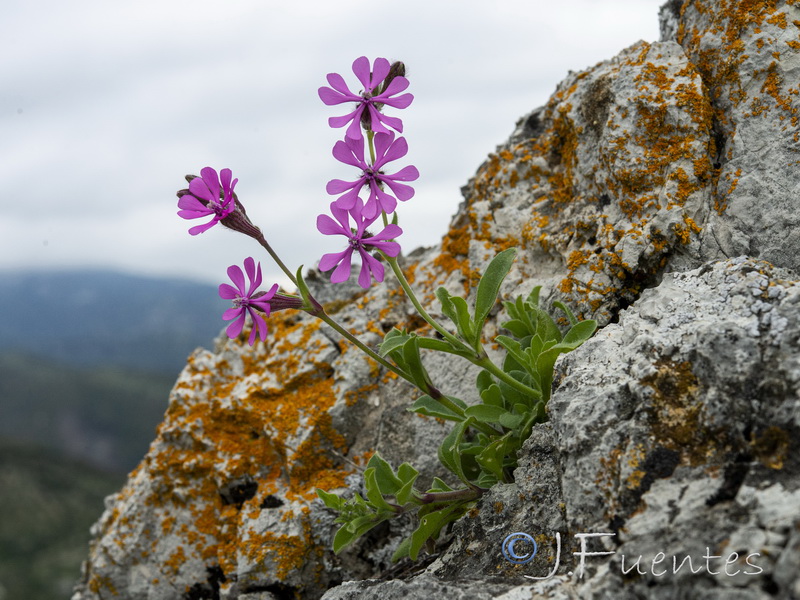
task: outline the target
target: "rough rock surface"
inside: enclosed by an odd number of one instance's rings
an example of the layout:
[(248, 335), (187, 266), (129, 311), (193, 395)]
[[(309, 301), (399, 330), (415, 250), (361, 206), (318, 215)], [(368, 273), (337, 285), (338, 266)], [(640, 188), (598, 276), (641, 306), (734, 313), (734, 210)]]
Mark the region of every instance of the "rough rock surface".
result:
[[(432, 594), (457, 598), (800, 598), (800, 309), (798, 205), (800, 201), (800, 3), (796, 0), (671, 0), (661, 9), (662, 41), (637, 44), (587, 70), (568, 75), (546, 106), (527, 115), (463, 190), (465, 199), (440, 247), (412, 252), (404, 266), (424, 298), (441, 282), (453, 292), (467, 292), (494, 253), (512, 245), (521, 251), (502, 292), (515, 296), (541, 283), (546, 300), (561, 300), (605, 325), (591, 341), (559, 362), (548, 424), (537, 427), (521, 453), (515, 483), (494, 487), (441, 544), (440, 553), (420, 574), (393, 572), (388, 558), (410, 524), (402, 521), (381, 528), (338, 557), (329, 551), (333, 517), (315, 500), (314, 487), (359, 489), (358, 465), (375, 449), (392, 463), (411, 461), (423, 471), (423, 481), (440, 472), (434, 452), (447, 427), (406, 412), (413, 391), (336, 339), (334, 332), (305, 316), (274, 314), (269, 342), (251, 349), (244, 340), (219, 339), (214, 351), (197, 350), (175, 385), (167, 413), (147, 456), (120, 492), (109, 498), (73, 600), (110, 598), (267, 600), (275, 598), (429, 598)], [(316, 283), (315, 292), (342, 323), (373, 346), (390, 327), (422, 328), (396, 287), (377, 285), (366, 292)], [(472, 372), (464, 364), (433, 358), (427, 366), (445, 392), (471, 400)], [(540, 548), (532, 563), (514, 566), (499, 554), (506, 535), (521, 531), (533, 534)], [(582, 574), (578, 553), (581, 533), (615, 534), (587, 540), (587, 550), (614, 554), (587, 556)]]

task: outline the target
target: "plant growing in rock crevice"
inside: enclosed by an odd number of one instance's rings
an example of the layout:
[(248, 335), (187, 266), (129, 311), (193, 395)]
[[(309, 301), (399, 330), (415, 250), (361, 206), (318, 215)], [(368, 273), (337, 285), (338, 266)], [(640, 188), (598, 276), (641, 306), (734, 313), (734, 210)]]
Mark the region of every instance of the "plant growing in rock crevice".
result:
[[(401, 94), (408, 86), (403, 63), (359, 57), (352, 68), (364, 89), (357, 95), (350, 91), (340, 74), (328, 74), (329, 87), (319, 88), (319, 97), (328, 105), (355, 102), (356, 108), (345, 116), (328, 119), (331, 127), (347, 126), (345, 138), (334, 146), (333, 154), (336, 159), (361, 171), (354, 181), (331, 180), (326, 187), (329, 194), (340, 196), (329, 206), (333, 216), (318, 215), (317, 228), (323, 235), (341, 235), (347, 239), (346, 249), (322, 256), (319, 269), (331, 272), (332, 283), (346, 282), (352, 274), (352, 256), (356, 252), (362, 262), (357, 282), (364, 288), (384, 280), (387, 264), (420, 317), (434, 330), (434, 338), (395, 328), (387, 332), (378, 349), (372, 349), (331, 317), (309, 291), (300, 268), (290, 272), (249, 217), (234, 190), (231, 170), (203, 168), (200, 177), (188, 176), (189, 188), (178, 192), (180, 216), (189, 219), (212, 217), (206, 224), (194, 227), (188, 232), (197, 236), (217, 223), (256, 239), (297, 288), (296, 294), (278, 293), (276, 285), (266, 292), (260, 291), (261, 267), (250, 256), (244, 260), (248, 283), (238, 265), (227, 269), (234, 286), (221, 284), (219, 294), (235, 304), (222, 317), (233, 321), (227, 328), (228, 337), (238, 338), (249, 315), (253, 323), (248, 343), (266, 339), (267, 327), (264, 317), (277, 310), (298, 309), (318, 318), (381, 365), (416, 387), (422, 393), (408, 410), (455, 423), (437, 451), (440, 462), (459, 482), (455, 488), (436, 476), (428, 489), (416, 487), (419, 472), (407, 462), (395, 469), (375, 453), (363, 470), (365, 494), (346, 499), (329, 491), (317, 490), (325, 505), (337, 511), (340, 525), (332, 543), (336, 553), (382, 522), (407, 513), (416, 513), (420, 525), (398, 548), (393, 558), (416, 558), (423, 547), (431, 547), (444, 527), (464, 514), (493, 484), (511, 481), (517, 453), (535, 425), (546, 420), (554, 363), (560, 354), (571, 351), (590, 337), (597, 327), (593, 320), (579, 321), (564, 304), (555, 303), (570, 323), (565, 334), (539, 305), (539, 288), (504, 304), (509, 319), (500, 325), (510, 335), (497, 335), (493, 341), (507, 352), (501, 365), (492, 361), (484, 348), (484, 327), (517, 252), (512, 248), (500, 252), (491, 261), (477, 284), (473, 304), (441, 287), (436, 290), (441, 314), (450, 322), (446, 327), (425, 310), (399, 265), (400, 245), (396, 240), (403, 232), (397, 223), (396, 204), (413, 198), (415, 190), (406, 183), (420, 177), (416, 167), (407, 166), (390, 175), (383, 171), (386, 164), (407, 155), (406, 139), (394, 135), (403, 131), (402, 120), (383, 114), (384, 107), (405, 108), (414, 100), (412, 94)], [(423, 351), (443, 352), (469, 361), (481, 369), (475, 384), (481, 400), (473, 406), (442, 391), (428, 374), (422, 359)], [(380, 220), (383, 228), (375, 234), (370, 229)], [(362, 189), (369, 190), (366, 202), (359, 195)], [(365, 139), (370, 159), (365, 159)]]

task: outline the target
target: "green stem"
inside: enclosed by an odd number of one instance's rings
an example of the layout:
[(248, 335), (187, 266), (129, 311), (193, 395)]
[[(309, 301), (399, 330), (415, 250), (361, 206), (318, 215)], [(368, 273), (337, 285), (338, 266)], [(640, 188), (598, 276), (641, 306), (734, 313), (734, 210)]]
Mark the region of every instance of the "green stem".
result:
[(374, 141), (373, 143), (375, 133), (371, 130), (366, 130), (367, 137), (370, 154), (371, 160), (371, 164), (375, 164), (376, 157), (375, 156)]
[(539, 399), (541, 395), (539, 392), (517, 380), (497, 366), (485, 355), (479, 359), (468, 358), (474, 364), (488, 371), (496, 377), (517, 390), (529, 396)]
[(440, 334), (455, 348), (464, 350), (468, 352), (474, 352), (468, 347), (430, 316), (420, 303), (400, 268), (396, 257), (390, 257), (383, 255), (386, 259), (405, 293), (415, 308), (423, 319)]
[(477, 486), (471, 486), (473, 487), (456, 490), (441, 492), (435, 492), (421, 493), (415, 500), (422, 505), (442, 502), (457, 502), (474, 500), (482, 496), (488, 490)]
[[(453, 412), (465, 418), (467, 418), (464, 410), (445, 396), (436, 388), (431, 385), (429, 385), (427, 390), (423, 391)], [(475, 421), (470, 426), (492, 438), (502, 435), (502, 432), (497, 430), (487, 423)]]
[(295, 286), (298, 287), (297, 281), (293, 273), (289, 270), (271, 247), (262, 234), (257, 239), (261, 246), (266, 249), (273, 260), (286, 275)]
[(383, 358), (367, 346), (360, 340), (340, 325), (323, 311), (318, 311), (310, 313), (323, 321), (331, 327), (338, 333), (357, 347), (371, 358), (386, 368), (393, 372), (413, 385), (417, 387), (413, 379), (403, 371)]

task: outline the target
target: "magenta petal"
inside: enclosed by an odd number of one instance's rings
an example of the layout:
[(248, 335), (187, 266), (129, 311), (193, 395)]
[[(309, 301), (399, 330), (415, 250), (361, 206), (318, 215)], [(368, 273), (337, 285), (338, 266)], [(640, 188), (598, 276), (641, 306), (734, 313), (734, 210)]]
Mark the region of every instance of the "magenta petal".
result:
[(240, 292), (228, 284), (220, 284), (219, 289), (219, 296), (224, 299), (234, 299), (241, 296)]
[(222, 319), (228, 321), (235, 318), (242, 313), (243, 308), (239, 307), (234, 307), (226, 310), (223, 314)]
[[(402, 120), (398, 118), (392, 117), (387, 116), (381, 113), (378, 113), (377, 120), (386, 125), (402, 133), (403, 129)], [(374, 126), (373, 126), (373, 130), (376, 130)]]
[[(382, 98), (387, 98), (403, 91), (409, 87), (409, 82), (407, 78), (403, 77), (395, 77), (392, 81), (387, 88), (379, 97)], [(411, 94), (407, 94), (403, 96), (411, 96)]]
[(419, 172), (415, 166), (411, 165), (405, 167), (396, 173), (392, 175), (387, 177), (387, 179), (402, 181), (416, 181), (419, 177)]
[(370, 84), (370, 66), (369, 61), (366, 56), (361, 56), (354, 61), (352, 67), (353, 72), (361, 83), (363, 90), (368, 92), (371, 91)]
[(229, 277), (233, 282), (236, 286), (241, 296), (245, 296), (245, 283), (244, 276), (241, 269), (236, 265), (232, 265), (227, 269), (227, 273)]
[(320, 87), (318, 90), (318, 94), (323, 103), (330, 106), (352, 101), (353, 100), (327, 87)]
[(335, 91), (350, 99), (359, 99), (360, 97), (351, 92), (344, 79), (339, 73), (331, 73), (326, 76), (327, 81)]
[(349, 232), (344, 229), (341, 225), (336, 223), (332, 218), (324, 214), (322, 214), (317, 216), (317, 228), (319, 232), (325, 235), (347, 235)]
[(267, 328), (266, 323), (263, 318), (251, 309), (247, 309), (253, 322), (253, 324), (248, 342), (250, 346), (254, 345), (257, 333), (262, 342), (266, 339)]
[(391, 65), (387, 59), (383, 58), (376, 58), (373, 64), (370, 92), (372, 91), (380, 85), (386, 78), (389, 73)]
[(234, 339), (239, 336), (243, 328), (245, 320), (246, 319), (244, 310), (240, 310), (240, 317), (229, 325), (226, 330), (227, 335), (230, 339)]
[(335, 195), (352, 190), (357, 187), (364, 184), (364, 178), (353, 182), (348, 182), (341, 180), (331, 180), (326, 185), (326, 192), (331, 195)]
[(392, 213), (396, 210), (397, 201), (395, 197), (389, 194), (378, 188), (377, 193), (378, 201), (382, 208), (382, 210), (388, 214)]
[(201, 178), (194, 178), (189, 184), (189, 188), (190, 194), (196, 197), (212, 203), (218, 201), (218, 196), (215, 198), (210, 191), (205, 181)]
[(346, 131), (346, 137), (356, 140), (362, 139), (363, 137), (361, 130), (360, 121), (360, 116), (363, 111), (363, 104), (357, 110), (357, 116), (353, 120), (353, 121)]
[(383, 115), (371, 104), (367, 105), (370, 116), (371, 128), (376, 134), (378, 133), (387, 134), (392, 133), (382, 125)]
[(178, 207), (182, 209), (208, 214), (214, 213), (209, 208), (194, 196), (190, 194), (186, 194), (178, 199)]
[[(364, 170), (367, 166), (364, 161), (363, 146), (363, 139), (362, 137), (360, 156), (351, 144), (341, 141), (337, 141), (332, 150), (332, 154), (338, 161)], [(358, 144), (360, 140), (352, 140), (352, 143)]]
[(374, 246), (374, 241), (381, 240), (390, 240), (399, 237), (403, 232), (399, 226), (395, 224), (388, 224), (382, 231), (375, 235), (365, 240), (365, 243), (373, 244)]
[(388, 178), (383, 180), (392, 191), (398, 200), (402, 201), (406, 201), (414, 196), (415, 192), (414, 188), (408, 185), (396, 182)]
[(361, 114), (363, 110), (363, 104), (357, 107), (354, 111), (343, 116), (337, 117), (332, 117), (328, 119), (328, 123), (330, 127), (335, 128), (340, 128), (354, 120), (359, 122)]
[(398, 159), (404, 157), (408, 152), (408, 145), (406, 139), (402, 137), (400, 137), (392, 143), (381, 155), (383, 158), (381, 165)]
[(344, 253), (344, 255), (341, 261), (331, 275), (331, 282), (338, 283), (348, 280), (351, 274), (352, 249), (348, 248)]
[(400, 244), (396, 242), (384, 241), (379, 241), (373, 242), (370, 240), (364, 242), (371, 247), (373, 247), (379, 250), (388, 256), (393, 257), (398, 256), (401, 250)]
[(349, 211), (356, 205), (359, 200), (359, 188), (354, 187), (351, 191), (342, 195), (333, 203), (337, 208), (345, 211)]
[(352, 248), (348, 248), (340, 253), (331, 253), (323, 255), (319, 263), (319, 271), (326, 272), (330, 270), (340, 263), (345, 257), (345, 255), (352, 252)]
[[(393, 142), (394, 138), (394, 132), (387, 132), (385, 133), (376, 133), (374, 139), (376, 155), (376, 160), (373, 166), (375, 170), (379, 170), (384, 164), (404, 155), (400, 154), (395, 157), (386, 154), (391, 152), (394, 146)], [(399, 138), (397, 141), (403, 140), (403, 138)], [(407, 153), (407, 143), (405, 146)]]
[[(258, 298), (260, 301), (272, 299), (278, 290), (279, 288), (278, 284), (273, 284), (272, 288), (263, 295)], [(268, 310), (266, 314), (269, 314)]]
[(260, 285), (262, 281), (262, 277), (260, 263), (256, 265), (254, 260), (251, 256), (245, 259), (244, 264), (248, 279), (251, 282), (246, 295), (249, 299)]
[(220, 196), (220, 187), (218, 174), (212, 167), (206, 167), (201, 170), (201, 177), (203, 181), (207, 186), (215, 202), (219, 202)]
[(189, 229), (189, 234), (194, 236), (204, 232), (212, 227), (216, 224), (218, 220), (216, 218), (208, 223), (201, 225), (196, 226)]
[(232, 173), (230, 169), (225, 168), (220, 171), (220, 181), (222, 185), (223, 190), (228, 190), (232, 189), (231, 182), (232, 177)]

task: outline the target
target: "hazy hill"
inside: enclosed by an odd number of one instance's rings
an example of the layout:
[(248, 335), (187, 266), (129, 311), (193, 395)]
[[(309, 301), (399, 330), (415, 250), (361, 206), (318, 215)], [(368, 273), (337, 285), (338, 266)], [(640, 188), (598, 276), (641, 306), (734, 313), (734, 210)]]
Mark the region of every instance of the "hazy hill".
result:
[(0, 327), (0, 351), (20, 351), (53, 359), (64, 364), (84, 366), (117, 366), (176, 375), (185, 363), (186, 356), (197, 346), (208, 346), (224, 325), (220, 315), (231, 303), (219, 299), (216, 286), (186, 281), (140, 277), (105, 271), (44, 271), (40, 272), (0, 272)]
[(90, 369), (60, 365), (41, 358), (7, 353), (0, 355), (0, 436), (39, 443), (108, 470), (123, 473), (133, 468), (145, 453), (166, 408), (169, 392), (177, 375), (156, 374), (108, 367)]
[(218, 298), (216, 286), (189, 282), (135, 277), (111, 272), (69, 271), (62, 272), (0, 273), (0, 496), (0, 599), (48, 600), (68, 597), (86, 553), (90, 526), (102, 513), (104, 496), (118, 489), (128, 471), (143, 458), (167, 405), (169, 392), (189, 353), (198, 346), (209, 346), (224, 324), (220, 315), (231, 304)]
[(124, 478), (106, 474), (77, 461), (64, 458), (62, 454), (0, 439), (0, 568), (0, 599), (49, 600), (70, 597), (70, 591), (80, 572), (80, 565), (88, 550), (89, 528), (103, 511), (103, 497), (118, 488)]

